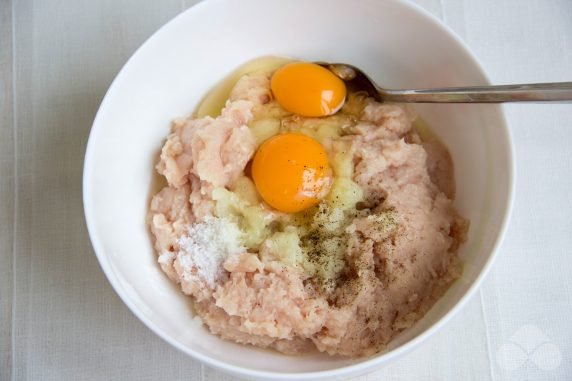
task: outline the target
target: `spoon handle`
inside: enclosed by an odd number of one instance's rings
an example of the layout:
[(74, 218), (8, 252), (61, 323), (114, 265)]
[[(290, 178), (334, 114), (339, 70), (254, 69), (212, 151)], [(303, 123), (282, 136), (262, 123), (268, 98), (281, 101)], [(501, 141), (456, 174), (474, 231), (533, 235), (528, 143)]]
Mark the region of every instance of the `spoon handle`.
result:
[(556, 102), (565, 103), (572, 102), (572, 82), (560, 82), (558, 83), (546, 83), (490, 86), (460, 87), (404, 90), (399, 90), (379, 89), (380, 96), (386, 101), (400, 102), (429, 103), (491, 103), (514, 102)]

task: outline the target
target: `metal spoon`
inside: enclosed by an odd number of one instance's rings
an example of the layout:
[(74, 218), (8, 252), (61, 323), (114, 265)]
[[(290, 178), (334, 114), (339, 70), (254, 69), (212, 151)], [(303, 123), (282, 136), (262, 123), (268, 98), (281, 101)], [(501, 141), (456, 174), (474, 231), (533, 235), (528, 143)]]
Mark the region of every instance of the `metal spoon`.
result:
[(359, 69), (351, 65), (340, 63), (334, 63), (316, 62), (321, 66), (326, 67), (345, 82), (349, 90), (366, 92), (377, 101), (385, 101), (407, 103), (490, 103), (513, 102), (572, 102), (572, 82), (526, 84), (510, 85), (455, 87), (426, 89), (416, 89), (402, 90), (381, 88)]

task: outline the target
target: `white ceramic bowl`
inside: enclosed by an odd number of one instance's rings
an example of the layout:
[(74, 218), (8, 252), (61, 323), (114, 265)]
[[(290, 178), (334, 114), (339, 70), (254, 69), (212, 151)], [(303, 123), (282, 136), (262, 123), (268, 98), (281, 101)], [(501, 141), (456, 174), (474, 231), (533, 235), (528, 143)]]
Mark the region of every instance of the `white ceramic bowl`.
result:
[(469, 239), (460, 252), (465, 264), (464, 274), (422, 320), (394, 340), (386, 352), (367, 359), (344, 359), (318, 355), (292, 357), (226, 342), (212, 335), (193, 319), (187, 298), (163, 275), (156, 262), (145, 220), (150, 198), (152, 176), (157, 154), (174, 118), (188, 114), (211, 87), (240, 64), (262, 55), (285, 55), (310, 60), (347, 62), (358, 66), (381, 84), (390, 87), (421, 87), (488, 84), (486, 74), (466, 46), (436, 19), (417, 6), (399, 0), (272, 0), (209, 0), (181, 14), (155, 33), (131, 58), (114, 81), (103, 101), (93, 125), (86, 153), (84, 173), (84, 207), (91, 239), (102, 268), (118, 294), (138, 318), (167, 342), (208, 365), (252, 379), (332, 379), (358, 375), (385, 364), (427, 338), (446, 322), (472, 295), (490, 266), (505, 229), (511, 204), (513, 181), (512, 147), (502, 107), (469, 105), (418, 105), (417, 110), (449, 148), (454, 160), (458, 187), (456, 205), (460, 212), (471, 220)]

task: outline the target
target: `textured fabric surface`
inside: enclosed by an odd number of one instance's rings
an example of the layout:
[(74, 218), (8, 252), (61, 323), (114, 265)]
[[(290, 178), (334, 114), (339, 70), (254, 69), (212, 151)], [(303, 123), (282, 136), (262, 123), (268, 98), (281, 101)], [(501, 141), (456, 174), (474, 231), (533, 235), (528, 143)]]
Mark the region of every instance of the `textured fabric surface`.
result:
[[(109, 286), (92, 252), (84, 222), (81, 198), (81, 176), (84, 150), (92, 120), (105, 91), (125, 60), (153, 31), (196, 1), (176, 0), (60, 0), (2, 0), (0, 10), (0, 380), (233, 380), (228, 376), (208, 368), (176, 351), (144, 327), (125, 307)], [(572, 236), (572, 104), (564, 105), (511, 105), (506, 107), (517, 154), (517, 192), (511, 225), (494, 267), (478, 294), (447, 326), (419, 348), (383, 369), (357, 380), (568, 380), (572, 378), (572, 284), (570, 280)], [(473, 49), (495, 83), (557, 81), (572, 80), (572, 0), (419, 0), (415, 1), (451, 26)]]

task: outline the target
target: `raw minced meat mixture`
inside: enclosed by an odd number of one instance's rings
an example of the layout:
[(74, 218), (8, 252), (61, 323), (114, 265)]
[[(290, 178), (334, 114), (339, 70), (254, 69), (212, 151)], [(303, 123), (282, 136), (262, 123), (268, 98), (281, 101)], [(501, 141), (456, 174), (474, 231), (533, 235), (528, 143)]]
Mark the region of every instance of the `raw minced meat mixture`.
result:
[[(270, 73), (244, 75), (236, 85), (220, 116), (176, 120), (163, 148), (157, 170), (169, 183), (152, 200), (149, 219), (160, 266), (192, 301), (195, 311), (211, 332), (225, 339), (293, 354), (313, 350), (353, 357), (369, 355), (380, 351), (395, 335), (421, 318), (454, 280), (460, 276), (462, 267), (456, 251), (465, 238), (468, 222), (459, 216), (452, 203), (454, 188), (452, 163), (446, 149), (437, 141), (422, 141), (412, 127), (415, 112), (398, 105), (381, 104), (358, 94), (334, 117), (316, 119), (294, 116), (281, 109), (272, 98), (269, 81)], [(271, 209), (256, 195), (248, 176), (248, 165), (260, 141), (260, 123), (277, 126), (277, 133), (297, 129), (317, 136), (334, 161), (341, 162), (335, 173), (355, 190), (343, 206), (334, 200), (305, 213), (305, 217), (292, 217)], [(325, 237), (340, 233), (344, 241), (337, 246), (337, 259), (324, 263), (314, 257), (316, 253), (304, 245), (320, 210), (325, 213), (326, 222), (335, 225)], [(324, 133), (324, 123), (330, 124), (332, 133)], [(315, 268), (329, 265), (327, 271)]]

